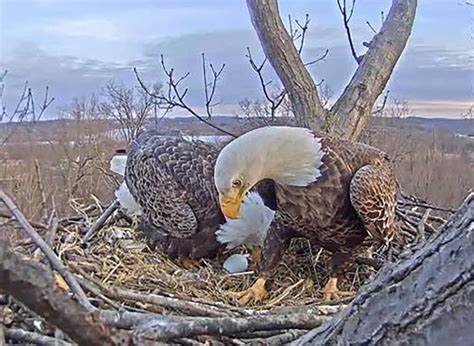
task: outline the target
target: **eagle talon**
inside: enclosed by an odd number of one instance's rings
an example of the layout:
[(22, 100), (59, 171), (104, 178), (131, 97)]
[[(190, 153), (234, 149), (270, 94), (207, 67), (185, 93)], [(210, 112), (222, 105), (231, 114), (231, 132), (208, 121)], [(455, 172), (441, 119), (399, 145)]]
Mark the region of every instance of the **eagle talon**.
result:
[(333, 277), (331, 277), (321, 291), (323, 295), (323, 301), (328, 301), (340, 299), (340, 298), (345, 297), (351, 296), (355, 293), (351, 291), (340, 291), (337, 286), (337, 283), (338, 279)]
[(257, 302), (257, 303), (262, 301), (266, 294), (265, 285), (266, 279), (260, 277), (253, 285), (253, 286), (243, 291), (237, 292), (231, 292), (238, 300), (240, 305), (245, 306), (251, 301)]
[(259, 246), (255, 246), (252, 248), (251, 257), (252, 262), (254, 265), (258, 265), (260, 262), (262, 254), (262, 248)]
[(186, 269), (189, 270), (195, 270), (200, 268), (200, 264), (199, 260), (190, 258), (188, 257), (184, 257), (179, 260), (180, 265)]

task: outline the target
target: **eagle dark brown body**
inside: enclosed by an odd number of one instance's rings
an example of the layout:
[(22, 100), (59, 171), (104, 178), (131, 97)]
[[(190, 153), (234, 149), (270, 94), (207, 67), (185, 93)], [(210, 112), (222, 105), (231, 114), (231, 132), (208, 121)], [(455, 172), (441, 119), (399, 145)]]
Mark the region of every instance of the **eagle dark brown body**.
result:
[(215, 232), (218, 227), (225, 219), (219, 208), (216, 190), (213, 181), (213, 174), (214, 164), (218, 154), (218, 148), (200, 141), (190, 142), (178, 137), (163, 137), (153, 130), (144, 130), (129, 145), (127, 151), (128, 155), (125, 176), (126, 183), (133, 197), (142, 208), (143, 214), (139, 227), (152, 247), (159, 247), (163, 250), (172, 258), (181, 257), (195, 259), (214, 256), (223, 246), (216, 239)]
[(275, 185), (278, 223), (274, 223), (275, 230), (269, 232), (264, 250), (261, 270), (266, 271), (274, 267), (280, 255), (289, 244), (289, 238), (296, 236), (304, 237), (333, 253), (331, 273), (338, 276), (342, 274), (347, 263), (354, 259), (365, 238), (369, 235), (384, 242), (390, 240), (393, 235), (395, 224), (396, 183), (392, 163), (384, 152), (366, 145), (327, 138), (322, 139), (324, 154), (322, 161), (321, 174), (317, 181), (306, 187)]
[(367, 145), (316, 134), (305, 128), (279, 126), (255, 129), (246, 133), (223, 148), (216, 162), (215, 177), (221, 208), (227, 217), (237, 218), (241, 196), (251, 187), (263, 179), (270, 179), (274, 185), (275, 218), (270, 227), (264, 245), (260, 267), (260, 277), (250, 289), (239, 293), (242, 304), (252, 299), (261, 300), (265, 294), (264, 286), (293, 237), (303, 237), (333, 253), (329, 280), (323, 290), (325, 300), (346, 293), (337, 290), (337, 281), (350, 261), (354, 260), (365, 239), (369, 236), (385, 243), (392, 238), (395, 228), (396, 182), (392, 163), (384, 152)]

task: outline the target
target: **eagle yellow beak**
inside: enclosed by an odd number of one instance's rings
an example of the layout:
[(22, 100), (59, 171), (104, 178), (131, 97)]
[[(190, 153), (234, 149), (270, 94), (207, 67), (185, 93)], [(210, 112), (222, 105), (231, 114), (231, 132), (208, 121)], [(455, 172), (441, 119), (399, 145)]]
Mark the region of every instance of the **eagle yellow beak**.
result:
[(220, 206), (223, 213), (227, 218), (234, 219), (239, 219), (239, 214), (240, 208), (243, 198), (245, 194), (245, 190), (239, 190), (236, 192), (232, 193), (232, 191), (226, 194), (219, 194), (219, 200)]

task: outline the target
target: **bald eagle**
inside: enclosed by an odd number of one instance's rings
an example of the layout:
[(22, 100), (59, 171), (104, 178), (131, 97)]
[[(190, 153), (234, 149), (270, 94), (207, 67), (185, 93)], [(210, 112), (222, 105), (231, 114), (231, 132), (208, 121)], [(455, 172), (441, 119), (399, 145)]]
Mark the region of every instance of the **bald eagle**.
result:
[(225, 217), (237, 219), (241, 210), (241, 202), (246, 193), (261, 180), (272, 181), (274, 188), (275, 217), (267, 234), (259, 267), (260, 276), (252, 287), (238, 294), (242, 303), (246, 304), (252, 299), (259, 301), (265, 296), (265, 284), (287, 248), (292, 237), (303, 237), (332, 252), (329, 280), (323, 289), (323, 299), (327, 300), (350, 294), (338, 290), (337, 284), (348, 264), (354, 260), (365, 238), (369, 236), (385, 242), (392, 239), (395, 227), (396, 182), (392, 163), (385, 153), (368, 145), (334, 138), (315, 133), (305, 128), (280, 126), (259, 128), (242, 135), (225, 146), (217, 158), (215, 169), (215, 182), (219, 195), (219, 202)]
[[(250, 213), (242, 209), (242, 218), (238, 223), (234, 220), (229, 224), (225, 224), (226, 220), (219, 207), (217, 191), (214, 182), (214, 167), (219, 150), (216, 146), (199, 141), (188, 141), (179, 137), (160, 136), (155, 130), (147, 129), (140, 132), (127, 148), (127, 159), (125, 167), (125, 182), (131, 194), (140, 207), (142, 213), (139, 228), (152, 247), (159, 247), (171, 258), (180, 258), (187, 264), (203, 257), (213, 257), (225, 247), (229, 249), (243, 244), (254, 248), (253, 260), (259, 259), (259, 246), (263, 241), (256, 242), (255, 239), (264, 239), (269, 222), (262, 221), (262, 215), (268, 215), (270, 209), (264, 205), (261, 197), (254, 192), (246, 202)], [(120, 161), (115, 160), (115, 170), (121, 171)], [(247, 230), (245, 236), (235, 230)], [(265, 197), (265, 189), (261, 194)]]

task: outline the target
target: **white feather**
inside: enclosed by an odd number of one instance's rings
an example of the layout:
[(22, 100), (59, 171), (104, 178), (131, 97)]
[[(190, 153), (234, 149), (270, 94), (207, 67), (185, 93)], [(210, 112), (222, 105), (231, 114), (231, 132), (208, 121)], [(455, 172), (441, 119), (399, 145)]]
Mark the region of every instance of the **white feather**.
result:
[(125, 174), (125, 169), (126, 165), (127, 157), (126, 155), (116, 155), (114, 156), (113, 156), (110, 162), (110, 170), (122, 176), (126, 175)]
[(122, 209), (123, 209), (131, 216), (137, 216), (141, 214), (142, 212), (140, 207), (135, 200), (131, 194), (125, 182), (123, 182), (117, 190), (116, 189), (115, 195), (119, 202)]
[(240, 210), (240, 215), (239, 219), (227, 219), (226, 223), (220, 226), (216, 233), (218, 241), (223, 244), (227, 244), (226, 248), (229, 250), (241, 245), (252, 246), (258, 245), (262, 246), (266, 237), (267, 232), (274, 217), (274, 211), (263, 204), (263, 200), (257, 192), (250, 192), (243, 201)]

